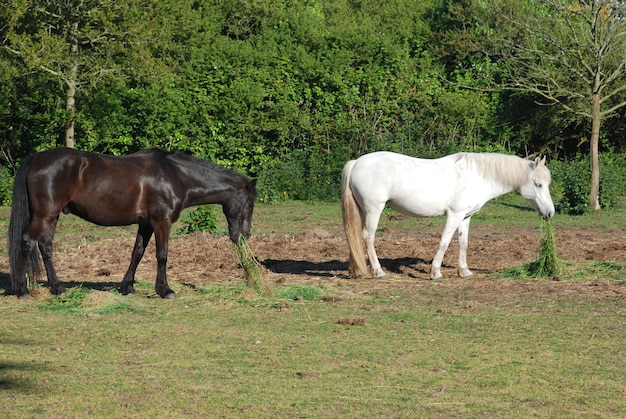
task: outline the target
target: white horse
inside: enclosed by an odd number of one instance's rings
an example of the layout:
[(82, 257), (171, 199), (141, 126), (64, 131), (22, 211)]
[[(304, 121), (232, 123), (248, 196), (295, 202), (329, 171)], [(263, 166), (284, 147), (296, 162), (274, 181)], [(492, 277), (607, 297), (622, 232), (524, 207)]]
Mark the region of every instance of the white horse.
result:
[(385, 277), (374, 248), (375, 231), (385, 205), (407, 215), (425, 217), (448, 215), (440, 241), (438, 250), (432, 261), (430, 275), (431, 279), (442, 278), (441, 267), (444, 255), (456, 229), (459, 247), (458, 274), (464, 278), (472, 276), (466, 257), (470, 219), (488, 200), (513, 191), (518, 191), (542, 217), (549, 220), (555, 212), (549, 189), (551, 175), (545, 164), (545, 158), (532, 161), (515, 156), (493, 153), (459, 153), (436, 159), (420, 159), (389, 152), (375, 152), (347, 162), (344, 167), (341, 180), (343, 222), (350, 250), (349, 272), (352, 276), (359, 277), (367, 274), (367, 266), (364, 248), (367, 248), (372, 277)]

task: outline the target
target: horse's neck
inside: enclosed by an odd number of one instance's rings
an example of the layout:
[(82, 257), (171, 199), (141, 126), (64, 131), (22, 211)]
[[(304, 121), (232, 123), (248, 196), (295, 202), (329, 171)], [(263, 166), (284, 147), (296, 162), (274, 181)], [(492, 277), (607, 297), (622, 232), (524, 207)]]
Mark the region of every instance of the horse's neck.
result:
[(210, 165), (200, 161), (200, 162), (185, 165), (181, 170), (182, 174), (182, 180), (185, 186), (186, 192), (185, 206), (192, 206), (206, 204), (224, 204), (237, 188), (238, 180), (236, 173), (232, 172), (225, 168), (214, 165)]
[(514, 156), (504, 156), (496, 158), (492, 156), (483, 157), (481, 160), (475, 162), (477, 172), (489, 186), (487, 194), (489, 200), (508, 193), (516, 191), (519, 192), (521, 187), (528, 181), (528, 173), (526, 168), (521, 159)]
[(519, 187), (506, 183), (499, 183), (493, 184), (493, 182), (491, 188), (488, 194), (487, 200), (490, 200), (514, 191), (519, 191)]

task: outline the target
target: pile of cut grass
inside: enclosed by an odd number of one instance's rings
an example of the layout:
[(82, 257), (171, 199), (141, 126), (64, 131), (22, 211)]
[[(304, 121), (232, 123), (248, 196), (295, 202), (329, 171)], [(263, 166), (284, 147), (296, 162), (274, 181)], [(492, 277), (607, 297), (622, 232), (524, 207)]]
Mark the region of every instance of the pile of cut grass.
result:
[(558, 277), (562, 272), (562, 262), (558, 257), (556, 243), (554, 237), (552, 226), (550, 221), (543, 221), (542, 224), (543, 238), (542, 236), (538, 250), (538, 259), (530, 263), (529, 268), (529, 274), (533, 277)]
[(261, 266), (260, 264), (254, 255), (245, 237), (241, 236), (235, 246), (235, 252), (240, 263), (244, 270), (246, 278), (246, 283), (247, 287), (255, 289), (259, 292), (262, 291), (262, 283)]
[(563, 272), (563, 262), (557, 257), (557, 248), (551, 223), (552, 222), (544, 220), (541, 226), (542, 235), (537, 253), (538, 253), (537, 259), (527, 264), (505, 271), (505, 274), (515, 278), (558, 278)]
[(38, 305), (40, 310), (51, 311), (67, 314), (103, 314), (123, 312), (135, 312), (139, 309), (133, 299), (123, 296), (116, 292), (108, 291), (109, 292), (92, 290), (80, 286), (68, 289), (65, 294), (51, 297), (45, 300)]

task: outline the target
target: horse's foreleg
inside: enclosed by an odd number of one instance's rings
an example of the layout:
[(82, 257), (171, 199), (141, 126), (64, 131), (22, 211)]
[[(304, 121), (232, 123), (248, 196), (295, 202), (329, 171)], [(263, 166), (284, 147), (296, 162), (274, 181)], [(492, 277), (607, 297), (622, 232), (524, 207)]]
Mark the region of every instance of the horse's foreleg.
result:
[(457, 235), (459, 247), (458, 272), (459, 276), (463, 278), (469, 278), (474, 274), (469, 270), (467, 260), (467, 251), (469, 239), (469, 227), (471, 216), (463, 220), (459, 226), (457, 230)]
[(157, 275), (155, 287), (155, 291), (160, 297), (168, 299), (175, 299), (176, 297), (174, 291), (169, 288), (167, 281), (167, 274), (166, 274), (168, 254), (168, 243), (171, 224), (163, 222), (161, 226), (155, 226), (156, 251), (157, 265)]
[(136, 293), (133, 285), (134, 283), (135, 273), (138, 265), (142, 258), (149, 241), (153, 233), (153, 228), (149, 225), (140, 225), (137, 232), (136, 241), (132, 252), (130, 266), (125, 274), (121, 284), (121, 293), (124, 295)]
[(375, 242), (375, 234), (382, 211), (384, 208), (384, 204), (383, 207), (367, 213), (365, 217), (365, 221), (363, 229), (363, 233), (366, 244), (368, 256), (370, 263), (373, 277), (379, 278), (387, 276), (384, 271), (383, 271), (375, 250), (374, 244)]
[(463, 214), (448, 214), (445, 226), (442, 234), (437, 252), (434, 257), (432, 262), (430, 275), (432, 280), (442, 278), (441, 269), (442, 261), (455, 231), (463, 220)]
[(52, 259), (53, 247), (53, 239), (58, 220), (57, 216), (50, 224), (38, 242), (38, 246), (41, 253), (48, 280), (48, 284), (50, 288), (50, 292), (54, 295), (60, 295), (65, 293), (65, 289), (61, 285), (55, 270)]

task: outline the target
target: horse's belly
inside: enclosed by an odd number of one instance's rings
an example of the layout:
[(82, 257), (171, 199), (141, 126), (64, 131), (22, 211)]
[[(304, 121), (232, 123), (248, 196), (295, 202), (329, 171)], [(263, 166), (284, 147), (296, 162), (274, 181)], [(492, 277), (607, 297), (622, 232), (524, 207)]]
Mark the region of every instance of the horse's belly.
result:
[(445, 215), (447, 207), (440, 202), (434, 202), (428, 199), (418, 200), (413, 199), (409, 200), (388, 200), (387, 205), (393, 209), (404, 214), (416, 217), (428, 217)]
[(65, 214), (71, 213), (91, 223), (103, 226), (122, 226), (136, 224), (138, 221), (136, 214), (130, 211), (115, 211), (107, 206), (103, 205), (89, 208), (71, 202), (67, 206), (62, 209)]

